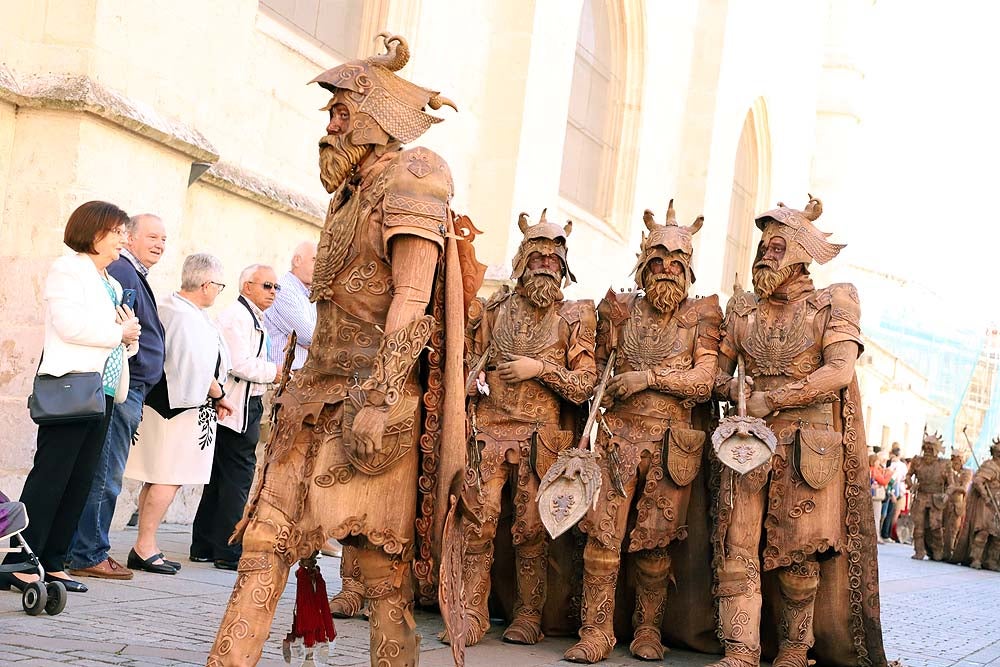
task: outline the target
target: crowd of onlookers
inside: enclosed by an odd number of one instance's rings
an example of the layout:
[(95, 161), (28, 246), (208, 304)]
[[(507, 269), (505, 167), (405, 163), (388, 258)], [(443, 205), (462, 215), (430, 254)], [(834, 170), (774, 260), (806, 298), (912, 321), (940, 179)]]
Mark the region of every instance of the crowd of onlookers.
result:
[[(164, 221), (151, 213), (131, 217), (112, 203), (93, 201), (76, 208), (65, 225), (64, 242), (74, 253), (56, 259), (46, 276), (44, 292), (44, 340), (38, 372), (41, 377), (99, 372), (105, 403), (104, 413), (55, 423), (39, 423), (35, 456), (20, 498), (27, 508), (29, 525), (21, 534), (43, 565), (46, 581), (61, 581), (71, 593), (88, 590), (77, 578), (132, 579), (134, 570), (175, 575), (182, 563), (165, 559), (157, 541), (157, 530), (182, 484), (204, 484), (193, 527), (189, 559), (234, 571), (241, 555), (241, 544), (228, 541), (243, 512), (253, 480), (267, 392), (282, 377), (285, 348), (294, 331), (297, 341), (289, 371), (302, 367), (315, 325), (316, 311), (309, 298), (317, 244), (305, 241), (295, 249), (290, 270), (279, 278), (272, 267), (255, 263), (242, 270), (232, 298), (213, 319), (208, 312), (226, 289), (223, 264), (212, 254), (198, 253), (184, 258), (178, 290), (156, 298), (146, 277), (166, 253), (167, 237)], [(111, 556), (110, 530), (124, 478), (143, 482), (138, 500), (138, 532), (124, 565)], [(24, 589), (38, 574), (0, 571), (0, 588)], [(26, 552), (8, 554), (4, 564), (16, 564), (30, 558)]]
[(901, 514), (908, 510), (910, 497), (906, 484), (909, 460), (901, 458), (901, 449), (899, 443), (894, 443), (888, 453), (877, 448), (869, 457), (872, 502), (877, 535), (879, 543), (890, 541), (903, 542), (896, 530), (898, 520)]

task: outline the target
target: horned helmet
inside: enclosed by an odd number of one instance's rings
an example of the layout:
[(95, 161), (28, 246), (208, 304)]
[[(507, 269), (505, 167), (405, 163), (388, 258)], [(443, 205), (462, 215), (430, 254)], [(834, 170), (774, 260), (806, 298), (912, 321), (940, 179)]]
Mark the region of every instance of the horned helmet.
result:
[(391, 140), (406, 143), (416, 140), (432, 125), (443, 120), (424, 111), (425, 107), (437, 110), (446, 105), (458, 110), (453, 102), (436, 91), (421, 87), (402, 78), (395, 73), (407, 64), (410, 54), (406, 38), (388, 33), (379, 33), (387, 53), (360, 60), (354, 60), (325, 71), (309, 83), (317, 83), (334, 95), (321, 111), (328, 111), (336, 104), (343, 104), (351, 111), (351, 126), (348, 132), (349, 139), (357, 146), (368, 144), (387, 145)]
[(566, 225), (562, 227), (555, 223), (546, 221), (547, 209), (543, 209), (539, 221), (532, 225), (528, 223), (529, 218), (528, 214), (523, 212), (519, 214), (518, 225), (523, 238), (513, 259), (512, 279), (519, 280), (525, 272), (530, 255), (535, 252), (545, 255), (554, 255), (559, 258), (563, 275), (563, 287), (576, 280), (568, 265), (567, 248), (567, 239), (572, 230), (573, 224), (571, 220), (567, 220)]
[(1000, 437), (998, 437), (994, 439), (993, 438), (990, 449), (990, 452), (993, 457), (997, 457), (1000, 456)]
[(950, 458), (953, 462), (957, 460), (960, 464), (964, 465), (965, 461), (969, 458), (969, 450), (963, 447), (957, 445), (952, 447), (952, 450), (950, 454)]
[(763, 257), (764, 251), (770, 239), (776, 236), (780, 237), (786, 242), (786, 250), (784, 256), (777, 269), (782, 269), (795, 264), (802, 264), (807, 267), (813, 260), (822, 265), (833, 259), (847, 245), (831, 243), (826, 239), (831, 235), (816, 228), (813, 223), (823, 213), (822, 201), (809, 194), (809, 201), (803, 210), (792, 209), (779, 201), (777, 208), (767, 211), (755, 219), (756, 225), (763, 233), (758, 249), (755, 264)]
[(691, 266), (693, 253), (693, 235), (699, 232), (704, 222), (704, 216), (698, 216), (690, 226), (678, 226), (673, 204), (674, 200), (670, 198), (664, 225), (656, 224), (653, 212), (646, 208), (642, 217), (649, 235), (643, 232), (637, 262), (633, 270), (637, 286), (644, 288), (644, 273), (649, 262), (657, 258), (665, 261), (678, 261), (683, 264), (688, 286), (695, 282), (695, 276)]
[(930, 433), (925, 430), (923, 436), (921, 451), (923, 452), (927, 449), (931, 449), (935, 457), (939, 456), (943, 450), (943, 440), (941, 434), (937, 433)]

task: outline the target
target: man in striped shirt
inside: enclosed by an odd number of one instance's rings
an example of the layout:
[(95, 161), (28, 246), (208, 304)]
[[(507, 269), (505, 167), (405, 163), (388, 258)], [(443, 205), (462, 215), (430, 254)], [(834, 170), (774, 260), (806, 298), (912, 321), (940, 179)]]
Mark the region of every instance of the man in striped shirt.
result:
[(309, 241), (305, 241), (296, 246), (289, 271), (280, 278), (281, 289), (277, 294), (273, 304), (264, 314), (264, 323), (270, 337), (269, 360), (281, 367), (283, 363), (285, 348), (292, 331), (296, 333), (297, 339), (294, 360), (290, 369), (295, 370), (303, 367), (316, 323), (316, 305), (309, 300), (317, 249), (317, 243)]

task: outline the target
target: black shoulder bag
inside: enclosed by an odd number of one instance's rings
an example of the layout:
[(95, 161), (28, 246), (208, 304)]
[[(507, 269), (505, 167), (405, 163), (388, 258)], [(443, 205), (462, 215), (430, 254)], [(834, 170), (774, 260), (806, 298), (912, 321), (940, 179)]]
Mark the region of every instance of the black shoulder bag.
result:
[(28, 408), (32, 421), (39, 425), (51, 425), (94, 420), (99, 420), (105, 416), (106, 403), (103, 385), (103, 374), (99, 372), (75, 372), (57, 376), (41, 374), (36, 371), (32, 393), (28, 398)]

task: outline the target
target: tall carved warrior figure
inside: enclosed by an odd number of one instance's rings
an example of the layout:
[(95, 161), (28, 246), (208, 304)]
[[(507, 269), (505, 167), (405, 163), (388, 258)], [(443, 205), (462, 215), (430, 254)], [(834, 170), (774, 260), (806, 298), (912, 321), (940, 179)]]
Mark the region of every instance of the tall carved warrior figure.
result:
[(861, 350), (859, 297), (853, 285), (843, 283), (817, 289), (809, 276), (808, 264), (832, 260), (844, 246), (833, 244), (813, 225), (823, 209), (820, 200), (812, 198), (802, 211), (780, 205), (755, 220), (762, 233), (753, 269), (754, 294), (736, 292), (727, 307), (716, 387), (735, 402), (741, 389), (732, 375), (740, 357), (745, 361), (749, 397), (745, 405), (749, 417), (763, 418), (778, 439), (770, 460), (742, 475), (725, 467), (720, 484), (716, 543), (717, 595), (721, 637), (726, 655), (715, 667), (758, 666), (761, 655), (761, 577), (775, 580), (776, 597), (763, 600), (776, 616), (774, 628), (763, 628), (765, 636), (778, 635), (774, 667), (806, 667), (810, 658), (824, 665), (885, 665), (879, 617), (876, 540), (871, 512), (867, 454), (854, 366)]
[[(311, 297), (317, 303), (318, 321), (305, 366), (294, 374), (277, 399), (278, 421), (267, 447), (263, 472), (237, 531), (243, 534), (243, 550), (236, 583), (208, 662), (212, 665), (257, 665), (291, 564), (312, 557), (330, 537), (353, 547), (364, 597), (369, 601), (371, 665), (382, 667), (415, 666), (419, 640), (412, 615), (413, 587), (436, 589), (436, 573), (431, 571), (432, 546), (436, 558), (442, 521), (440, 491), (452, 473), (464, 471), (463, 298), (461, 265), (469, 266), (471, 247), (457, 242), (462, 235), (449, 205), (454, 186), (444, 159), (425, 148), (403, 149), (402, 142), (414, 140), (439, 119), (422, 110), (452, 103), (395, 75), (410, 56), (405, 39), (383, 35), (387, 54), (331, 68), (314, 80), (333, 94), (326, 108), (331, 118), (320, 144), (320, 174), (325, 188), (333, 194), (320, 240)], [(459, 455), (447, 448), (457, 441)]]
[[(632, 553), (637, 575), (631, 654), (643, 660), (659, 660), (664, 654), (660, 631), (668, 584), (672, 577), (669, 545), (686, 537), (690, 485), (700, 469), (706, 431), (692, 429), (692, 408), (710, 399), (716, 374), (722, 312), (716, 296), (688, 299), (688, 291), (695, 278), (692, 268), (692, 237), (704, 223), (700, 216), (690, 227), (678, 226), (671, 200), (664, 226), (656, 223), (650, 210), (643, 216), (649, 235), (644, 235), (634, 275), (639, 291), (615, 294), (612, 290), (600, 304), (597, 343), (597, 363), (601, 372), (615, 350), (612, 375), (605, 392), (606, 409), (597, 442), (602, 479), (600, 497), (580, 525), (588, 537), (584, 555), (584, 584), (579, 642), (565, 652), (566, 660), (589, 664), (605, 659), (616, 643), (613, 625), (616, 591), (623, 549)], [(635, 512), (634, 529), (627, 531), (628, 517)]]
[(922, 444), (922, 455), (912, 459), (907, 472), (907, 483), (914, 496), (910, 509), (913, 526), (914, 559), (921, 560), (929, 553), (932, 560), (941, 560), (945, 554), (943, 519), (951, 477), (951, 469), (949, 461), (940, 457), (943, 447), (940, 435), (925, 433)]
[(993, 441), (990, 451), (991, 458), (983, 462), (973, 478), (969, 494), (964, 524), (955, 548), (955, 562), (966, 562), (976, 569), (986, 568), (1000, 572), (1000, 445), (1000, 438)]
[(950, 561), (953, 557), (954, 548), (963, 524), (966, 510), (967, 493), (973, 478), (973, 471), (963, 466), (969, 456), (968, 451), (954, 447), (950, 457), (949, 482), (946, 492), (947, 497), (943, 518), (944, 559)]
[(478, 643), (489, 628), (488, 600), (491, 588), (490, 574), (503, 488), (509, 484), (514, 508), (512, 534), (516, 562), (517, 596), (513, 620), (502, 636), (505, 641), (532, 645), (542, 639), (541, 618), (546, 596), (549, 542), (535, 501), (540, 479), (554, 461), (559, 451), (573, 444), (576, 411), (563, 406), (581, 404), (591, 396), (596, 378), (594, 352), (596, 317), (592, 301), (564, 301), (561, 288), (574, 278), (568, 266), (566, 241), (572, 228), (546, 221), (544, 210), (538, 224), (530, 225), (526, 214), (520, 214), (519, 227), (524, 236), (513, 261), (514, 290), (504, 287), (487, 300), (472, 302), (467, 331), (470, 367), (484, 367), (477, 379), (481, 389), (470, 403), (471, 450), (478, 451), (479, 466), (471, 465), (464, 490), (467, 553), (464, 568), (464, 587), (467, 605), (466, 645)]

